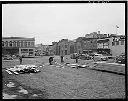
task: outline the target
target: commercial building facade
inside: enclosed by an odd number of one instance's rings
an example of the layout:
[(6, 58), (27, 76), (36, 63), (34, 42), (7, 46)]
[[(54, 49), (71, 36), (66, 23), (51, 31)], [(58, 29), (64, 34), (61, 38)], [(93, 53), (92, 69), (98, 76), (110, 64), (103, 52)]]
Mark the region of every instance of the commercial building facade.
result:
[(125, 36), (121, 35), (118, 35), (114, 36), (110, 36), (106, 38), (102, 39), (98, 39), (97, 44), (97, 48), (98, 52), (104, 54), (102, 53), (107, 53), (112, 55), (113, 56), (117, 56), (123, 53), (125, 53)]
[(35, 38), (31, 38), (17, 37), (2, 37), (2, 54), (6, 55), (4, 54), (16, 55), (31, 56), (33, 56), (31, 57), (35, 56)]

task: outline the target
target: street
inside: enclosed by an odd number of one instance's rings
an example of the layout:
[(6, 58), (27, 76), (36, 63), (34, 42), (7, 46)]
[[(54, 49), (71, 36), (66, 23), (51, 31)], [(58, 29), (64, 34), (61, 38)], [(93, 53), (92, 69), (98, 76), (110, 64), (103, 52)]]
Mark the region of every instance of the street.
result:
[[(19, 64), (19, 60), (11, 61), (2, 61), (3, 84), (3, 92), (4, 94), (15, 95), (13, 99), (109, 99), (113, 98), (112, 99), (116, 98), (123, 99), (125, 98), (125, 76), (111, 73), (98, 71), (92, 70), (85, 68), (78, 68), (80, 69), (73, 68), (66, 66), (63, 68), (57, 67), (54, 65), (50, 65), (48, 64), (48, 60), (49, 56), (43, 56), (45, 57), (37, 58), (23, 58), (23, 64), (44, 64), (44, 66), (40, 68), (41, 72), (37, 73), (24, 74), (14, 75), (16, 74), (9, 75), (6, 71), (5, 73), (5, 68)], [(21, 94), (21, 92), (18, 92), (19, 88), (17, 87), (21, 87), (27, 90), (27, 93)], [(9, 81), (14, 83), (15, 87), (10, 88), (6, 86)], [(58, 56), (55, 56), (55, 60), (60, 64), (60, 60)], [(82, 64), (86, 62), (86, 60), (80, 60), (78, 61)], [(70, 58), (69, 63), (73, 63), (76, 61)], [(6, 99), (6, 97), (3, 98)]]

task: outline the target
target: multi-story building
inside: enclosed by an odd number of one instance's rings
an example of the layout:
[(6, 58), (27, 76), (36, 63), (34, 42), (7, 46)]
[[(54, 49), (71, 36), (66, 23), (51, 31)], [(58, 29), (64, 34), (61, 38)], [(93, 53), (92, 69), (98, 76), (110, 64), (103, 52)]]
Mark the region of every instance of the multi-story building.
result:
[(54, 54), (53, 51), (53, 45), (49, 45), (37, 44), (36, 47), (36, 54), (39, 55), (53, 55)]
[(69, 54), (77, 53), (76, 52), (76, 40), (69, 40), (69, 45), (68, 43), (69, 47), (68, 45)]
[(104, 38), (102, 39), (98, 39), (97, 42), (97, 52), (101, 54), (112, 54), (110, 50), (110, 45), (109, 47), (110, 43), (110, 38)]
[(59, 41), (58, 44), (58, 48), (59, 50), (58, 49), (59, 55), (68, 55), (69, 54), (68, 45), (68, 39), (63, 39)]
[(67, 55), (74, 53), (75, 51), (75, 42), (73, 40), (63, 39), (58, 42), (53, 42), (53, 48), (55, 55), (64, 55), (62, 56)]
[(101, 34), (99, 30), (98, 32), (93, 32), (89, 34), (87, 34), (86, 33), (85, 38), (98, 38), (96, 39), (100, 38), (103, 38), (108, 36), (108, 34)]
[(76, 47), (77, 53), (82, 53), (95, 52), (97, 51), (97, 38), (88, 38), (84, 37), (80, 37), (76, 39)]
[(107, 53), (113, 55), (113, 56), (117, 56), (121, 54), (121, 53), (125, 53), (125, 36), (121, 35), (115, 35), (117, 36), (113, 35), (115, 36), (112, 35), (108, 37), (103, 39), (98, 39), (97, 44), (97, 48), (98, 52), (104, 54), (102, 53)]
[(83, 53), (83, 38), (85, 37), (79, 37), (76, 39), (75, 46), (75, 52), (78, 53)]
[(2, 54), (6, 54), (15, 55), (13, 54), (18, 55), (31, 56), (35, 56), (35, 38), (31, 38), (17, 37), (2, 37)]

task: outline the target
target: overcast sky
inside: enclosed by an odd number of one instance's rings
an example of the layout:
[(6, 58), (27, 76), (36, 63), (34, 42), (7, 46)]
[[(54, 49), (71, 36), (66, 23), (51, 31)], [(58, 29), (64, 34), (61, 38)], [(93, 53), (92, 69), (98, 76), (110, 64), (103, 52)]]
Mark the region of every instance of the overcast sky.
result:
[(52, 44), (53, 41), (58, 41), (64, 38), (66, 38), (71, 39), (69, 40), (75, 39), (78, 37), (82, 37), (89, 33), (94, 32), (100, 31), (102, 33), (116, 33), (116, 25), (119, 25), (118, 34), (125, 34), (125, 5), (120, 3), (95, 4), (84, 3), (82, 4), (67, 4), (69, 3), (61, 4), (46, 4), (41, 3), (43, 4), (2, 4), (2, 36), (5, 37), (11, 37), (9, 36), (18, 37), (35, 37), (35, 43), (37, 44), (41, 43), (46, 44)]

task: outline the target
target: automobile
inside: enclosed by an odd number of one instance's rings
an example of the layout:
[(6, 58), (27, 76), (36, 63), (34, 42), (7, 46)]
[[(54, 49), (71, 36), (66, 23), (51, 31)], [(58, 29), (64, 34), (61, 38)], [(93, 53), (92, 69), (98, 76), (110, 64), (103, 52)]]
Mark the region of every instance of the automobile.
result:
[(116, 63), (125, 64), (125, 54), (122, 54), (118, 56), (116, 58)]
[(88, 60), (93, 59), (91, 58), (93, 57), (88, 54), (80, 54), (79, 57), (79, 59), (86, 60)]
[(6, 60), (13, 60), (13, 59), (10, 55), (6, 55), (1, 59)]
[(74, 53), (70, 55), (71, 60), (72, 59), (76, 59), (76, 56), (78, 56), (78, 53)]
[(76, 64), (68, 64), (66, 65), (72, 68), (77, 68), (81, 66), (77, 64)]
[(107, 61), (108, 59), (108, 57), (101, 54), (94, 53), (93, 59), (96, 61)]

